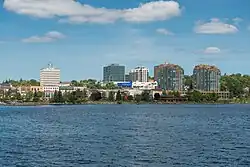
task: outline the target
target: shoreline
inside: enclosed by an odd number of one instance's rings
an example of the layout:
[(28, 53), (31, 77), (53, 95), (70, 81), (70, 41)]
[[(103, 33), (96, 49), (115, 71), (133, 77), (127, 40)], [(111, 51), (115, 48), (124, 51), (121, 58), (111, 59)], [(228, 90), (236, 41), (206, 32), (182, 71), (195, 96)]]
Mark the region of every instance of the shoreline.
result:
[(223, 102), (207, 103), (203, 102), (205, 103), (185, 102), (187, 103), (173, 102), (138, 102), (140, 103), (132, 102), (114, 102), (102, 101), (98, 101), (94, 102), (90, 101), (91, 102), (80, 103), (80, 104), (62, 103), (40, 103), (29, 102), (21, 103), (0, 103), (0, 106), (49, 106), (47, 105), (55, 106), (59, 106), (76, 105), (74, 106), (81, 105), (120, 105), (124, 104), (137, 105), (143, 105), (147, 104), (158, 105), (180, 105), (184, 104), (191, 105), (221, 105), (226, 104), (224, 105), (231, 104), (248, 104), (250, 103), (245, 103), (227, 102), (228, 103)]

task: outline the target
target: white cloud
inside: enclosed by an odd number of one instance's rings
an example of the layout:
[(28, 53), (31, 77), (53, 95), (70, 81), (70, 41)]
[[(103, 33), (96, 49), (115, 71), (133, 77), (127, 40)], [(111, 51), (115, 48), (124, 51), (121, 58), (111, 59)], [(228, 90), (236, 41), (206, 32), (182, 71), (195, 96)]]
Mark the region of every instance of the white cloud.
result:
[(177, 2), (173, 1), (157, 1), (155, 2), (151, 2), (144, 4), (141, 5), (137, 8), (128, 9), (123, 11), (123, 17), (126, 21), (135, 22), (144, 22), (158, 20), (165, 20), (169, 19), (173, 17), (179, 16), (181, 13), (180, 6)]
[(216, 18), (214, 18), (209, 22), (204, 23), (200, 21), (197, 22), (195, 27), (194, 30), (196, 33), (203, 34), (230, 34), (238, 32), (238, 28), (236, 26), (225, 23)]
[(62, 33), (55, 31), (51, 31), (47, 33), (43, 36), (32, 36), (28, 38), (23, 39), (22, 42), (27, 43), (42, 43), (51, 42), (61, 39), (65, 38), (65, 34), (64, 36)]
[(243, 19), (238, 17), (232, 19), (234, 23), (234, 24), (238, 25), (239, 23), (243, 21)]
[(51, 18), (55, 17), (60, 19), (60, 22), (79, 23), (91, 22), (94, 23), (108, 23), (113, 22), (119, 20), (124, 20), (130, 22), (146, 22), (160, 20), (166, 20), (180, 15), (181, 11), (179, 3), (174, 1), (159, 1), (142, 4), (137, 8), (125, 9), (120, 10), (118, 9), (96, 8), (86, 4), (82, 5), (82, 4), (76, 1), (72, 0), (5, 0), (3, 5), (5, 9), (20, 14), (41, 18)]
[(158, 28), (160, 29), (156, 29), (156, 32), (161, 34), (168, 35), (174, 35), (174, 33), (172, 33), (172, 32), (168, 30), (163, 28)]
[(222, 51), (217, 47), (207, 47), (203, 52), (203, 53), (208, 54), (218, 54)]

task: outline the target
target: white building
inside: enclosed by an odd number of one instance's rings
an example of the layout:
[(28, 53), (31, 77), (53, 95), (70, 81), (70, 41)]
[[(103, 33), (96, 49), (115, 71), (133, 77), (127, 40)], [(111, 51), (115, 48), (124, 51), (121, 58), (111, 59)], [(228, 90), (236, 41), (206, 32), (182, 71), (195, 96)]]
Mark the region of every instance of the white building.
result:
[(48, 86), (59, 86), (60, 82), (60, 69), (56, 68), (54, 68), (52, 64), (48, 64), (48, 67), (46, 68), (41, 69), (40, 72), (40, 84), (42, 87), (50, 85)]
[(148, 82), (149, 73), (149, 69), (145, 67), (136, 67), (136, 68), (131, 70), (129, 73), (129, 80), (131, 80), (133, 82)]
[(48, 67), (40, 70), (40, 84), (44, 91), (46, 97), (47, 97), (51, 98), (53, 95), (55, 91), (59, 91), (60, 79), (60, 69), (56, 68), (54, 68), (52, 64), (48, 64)]
[(158, 85), (157, 81), (153, 82), (134, 82), (132, 83), (132, 87), (133, 89), (148, 90), (152, 90), (156, 89)]

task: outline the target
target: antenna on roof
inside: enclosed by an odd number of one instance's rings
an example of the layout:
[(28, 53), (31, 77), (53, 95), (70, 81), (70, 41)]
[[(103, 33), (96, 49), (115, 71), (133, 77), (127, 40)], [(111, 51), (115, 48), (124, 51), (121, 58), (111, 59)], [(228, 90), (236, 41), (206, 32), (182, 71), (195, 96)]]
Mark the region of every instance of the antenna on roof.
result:
[(53, 65), (50, 61), (48, 64), (48, 68), (53, 68)]

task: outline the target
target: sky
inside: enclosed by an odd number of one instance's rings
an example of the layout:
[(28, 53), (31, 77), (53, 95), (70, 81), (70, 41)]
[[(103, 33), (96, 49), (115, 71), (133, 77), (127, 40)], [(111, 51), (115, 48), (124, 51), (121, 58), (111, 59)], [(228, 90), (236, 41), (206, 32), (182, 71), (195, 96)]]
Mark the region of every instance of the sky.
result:
[(222, 72), (228, 74), (235, 73), (250, 74), (250, 0), (179, 0), (173, 1), (151, 0), (48, 0), (6, 0), (0, 3), (0, 80), (11, 79), (39, 79), (39, 70), (51, 62), (57, 67), (61, 69), (61, 80), (66, 81), (93, 78), (101, 80), (103, 66), (116, 63), (126, 66), (126, 72), (137, 66), (147, 66), (152, 74), (154, 65), (166, 62), (178, 64), (184, 68), (186, 74), (191, 74), (195, 65), (200, 64), (209, 64), (218, 66)]

